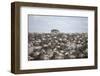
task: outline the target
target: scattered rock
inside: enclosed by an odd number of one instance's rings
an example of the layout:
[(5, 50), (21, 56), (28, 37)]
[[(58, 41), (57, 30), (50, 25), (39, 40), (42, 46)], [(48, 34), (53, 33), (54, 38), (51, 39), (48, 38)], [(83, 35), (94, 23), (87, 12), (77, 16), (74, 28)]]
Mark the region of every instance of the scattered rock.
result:
[(59, 33), (59, 31), (57, 30), (52, 30), (52, 33), (29, 33), (28, 40), (29, 38), (28, 43), (28, 60), (45, 60), (60, 59), (68, 59), (83, 58), (87, 58), (88, 56), (88, 34), (86, 33)]

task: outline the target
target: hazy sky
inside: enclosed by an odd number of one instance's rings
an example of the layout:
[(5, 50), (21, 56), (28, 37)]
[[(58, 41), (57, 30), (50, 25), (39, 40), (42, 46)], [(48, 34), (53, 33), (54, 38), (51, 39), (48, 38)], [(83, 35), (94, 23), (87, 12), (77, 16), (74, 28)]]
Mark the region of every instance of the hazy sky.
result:
[(88, 32), (88, 17), (82, 17), (68, 16), (49, 16), (35, 15), (29, 15), (29, 23), (28, 21), (29, 25), (28, 29), (29, 27), (29, 32), (51, 32), (51, 29), (57, 29), (61, 32), (67, 32), (65, 33), (70, 32)]

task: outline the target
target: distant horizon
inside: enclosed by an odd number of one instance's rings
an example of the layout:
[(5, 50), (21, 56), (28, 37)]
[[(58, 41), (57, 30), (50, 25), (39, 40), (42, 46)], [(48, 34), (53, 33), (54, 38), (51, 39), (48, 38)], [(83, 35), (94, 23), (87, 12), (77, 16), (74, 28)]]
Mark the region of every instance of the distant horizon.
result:
[[(58, 32), (61, 33), (89, 33), (87, 32)], [(52, 33), (50, 32), (27, 32), (30, 33)]]
[(53, 29), (56, 29), (60, 31), (60, 33), (77, 33), (88, 32), (88, 17), (80, 17), (76, 16), (78, 17), (74, 16), (46, 16), (42, 15), (44, 16), (40, 15), (29, 15), (28, 18), (29, 16), (28, 20), (29, 18), (28, 22), (29, 20), (28, 24), (29, 22), (28, 28), (29, 26), (28, 31), (28, 32), (33, 33), (35, 32), (40, 33), (51, 33), (52, 28)]

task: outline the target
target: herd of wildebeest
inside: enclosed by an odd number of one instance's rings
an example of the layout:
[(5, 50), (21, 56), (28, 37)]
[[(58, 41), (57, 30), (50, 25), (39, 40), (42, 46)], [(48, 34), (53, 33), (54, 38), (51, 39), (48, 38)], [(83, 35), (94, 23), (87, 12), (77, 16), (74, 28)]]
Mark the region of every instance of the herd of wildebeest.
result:
[(84, 58), (88, 58), (88, 34), (86, 33), (55, 33), (57, 34), (53, 33), (28, 33), (28, 59), (29, 61), (34, 60), (50, 60), (65, 59), (75, 59)]

